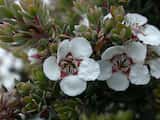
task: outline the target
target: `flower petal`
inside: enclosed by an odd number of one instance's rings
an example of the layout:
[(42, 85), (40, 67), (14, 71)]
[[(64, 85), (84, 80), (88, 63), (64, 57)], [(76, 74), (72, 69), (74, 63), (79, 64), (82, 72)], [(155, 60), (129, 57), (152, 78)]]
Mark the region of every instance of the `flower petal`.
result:
[(6, 54), (8, 53), (4, 50), (5, 49), (0, 48), (0, 57), (2, 57)]
[(115, 46), (111, 47), (107, 49), (103, 52), (102, 57), (101, 55), (102, 60), (110, 60), (111, 59), (116, 55), (120, 54), (125, 53), (125, 50), (123, 46)]
[(129, 80), (128, 80), (126, 75), (120, 72), (116, 72), (118, 73), (114, 73), (111, 77), (111, 78), (107, 80), (107, 83), (109, 87), (110, 88), (116, 91), (125, 91), (129, 86)]
[(45, 74), (48, 79), (56, 81), (57, 80), (60, 78), (60, 69), (57, 63), (56, 62), (56, 58), (53, 56), (48, 57), (44, 62), (43, 65), (43, 70)]
[(71, 41), (71, 52), (74, 57), (77, 58), (81, 59), (82, 58), (86, 57), (90, 57), (90, 56), (92, 53), (92, 48), (90, 44), (85, 38), (81, 37), (75, 37), (77, 38), (73, 38)]
[(137, 62), (135, 63), (139, 62), (142, 62), (143, 63), (146, 57), (147, 51), (147, 50), (146, 46), (142, 44), (139, 42), (131, 42), (127, 44), (126, 47), (126, 52), (128, 56), (132, 58), (133, 62)]
[(143, 31), (142, 29), (142, 33), (138, 33), (137, 36), (139, 39), (141, 41), (146, 44), (151, 45), (155, 45), (156, 46), (160, 45), (160, 30), (159, 32), (158, 28), (155, 27), (155, 26), (147, 24), (146, 26), (145, 24)]
[(83, 15), (82, 16), (82, 20), (80, 21), (80, 25), (85, 25), (83, 26), (89, 27), (89, 22), (88, 18), (86, 14), (85, 14)]
[(146, 17), (136, 13), (129, 13), (126, 15), (125, 22), (127, 25), (136, 25), (141, 26), (147, 23), (148, 21)]
[(83, 92), (84, 92), (87, 86), (87, 83), (79, 78), (80, 77), (74, 76), (67, 76), (69, 77), (65, 77), (60, 83), (60, 87), (61, 89), (66, 95), (71, 96), (75, 96), (79, 95)]
[(149, 61), (150, 71), (151, 71), (151, 75), (157, 79), (159, 79), (160, 77), (160, 58), (158, 59), (157, 59)]
[(96, 80), (100, 73), (100, 67), (98, 63), (92, 59), (89, 58), (85, 58), (81, 63), (79, 67), (78, 77), (79, 77), (84, 80), (87, 81), (92, 81)]
[(14, 66), (15, 69), (17, 70), (21, 70), (23, 67), (23, 63), (21, 59), (15, 59)]
[(100, 66), (100, 74), (98, 78), (98, 80), (106, 80), (110, 78), (112, 74), (112, 64), (108, 61), (104, 61), (102, 60), (98, 62)]
[(58, 62), (62, 59), (66, 57), (66, 56), (70, 51), (70, 44), (69, 40), (64, 40), (59, 44), (57, 52), (57, 60)]
[(31, 64), (34, 64), (38, 62), (39, 60), (34, 57), (33, 56), (37, 54), (38, 54), (38, 50), (34, 48), (30, 48), (27, 52), (26, 50), (28, 56), (28, 60), (29, 60)]
[(15, 84), (15, 80), (20, 80), (20, 76), (16, 74), (8, 74), (7, 76), (3, 77), (1, 81), (2, 81), (2, 83), (6, 89), (10, 91), (11, 90), (14, 88)]
[(105, 17), (104, 15), (103, 21), (107, 20), (112, 18), (112, 14), (110, 13), (108, 13)]
[(31, 56), (38, 53), (38, 50), (34, 48), (30, 48), (27, 52), (27, 55), (30, 56)]
[(136, 64), (132, 66), (131, 69), (129, 76), (129, 78), (132, 84), (139, 85), (145, 85), (149, 83), (150, 79), (149, 71), (148, 70), (147, 66), (140, 64)]

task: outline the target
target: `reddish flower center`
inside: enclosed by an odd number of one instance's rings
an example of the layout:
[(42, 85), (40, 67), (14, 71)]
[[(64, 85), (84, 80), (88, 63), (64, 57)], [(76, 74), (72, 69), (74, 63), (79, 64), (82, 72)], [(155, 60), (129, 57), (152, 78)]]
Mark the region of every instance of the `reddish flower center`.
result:
[(37, 59), (41, 59), (43, 57), (39, 54), (35, 54), (30, 57)]
[(81, 61), (82, 60), (73, 58), (72, 54), (70, 52), (66, 57), (59, 62), (59, 65), (61, 69), (61, 77), (62, 79), (67, 76), (70, 75), (77, 75), (78, 73), (78, 68), (81, 62)]
[(139, 35), (139, 33), (144, 35), (145, 37), (145, 33), (141, 30), (144, 29), (142, 27), (137, 25), (138, 24), (132, 25), (131, 29), (133, 30), (133, 34), (136, 38), (138, 33)]
[(114, 56), (111, 60), (111, 61), (113, 64), (112, 68), (112, 72), (116, 72), (121, 71), (126, 74), (129, 73), (130, 69), (130, 68), (133, 63), (132, 59), (129, 57), (124, 53), (122, 54), (121, 54)]

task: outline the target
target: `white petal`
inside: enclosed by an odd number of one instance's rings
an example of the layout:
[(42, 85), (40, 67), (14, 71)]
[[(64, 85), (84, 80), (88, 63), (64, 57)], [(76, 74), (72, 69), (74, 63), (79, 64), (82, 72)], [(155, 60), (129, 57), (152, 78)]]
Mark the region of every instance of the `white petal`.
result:
[(28, 57), (29, 56), (32, 56), (38, 53), (38, 50), (34, 48), (30, 48), (27, 52)]
[(148, 25), (149, 24), (145, 25), (143, 31), (142, 29), (142, 33), (138, 33), (137, 36), (139, 39), (140, 40), (144, 43), (149, 45), (153, 45), (157, 46), (160, 45), (160, 30), (159, 32), (158, 28), (154, 27), (156, 26)]
[(139, 85), (145, 85), (149, 83), (150, 79), (149, 71), (148, 70), (147, 66), (140, 64), (135, 64), (137, 65), (133, 65), (131, 68), (130, 75), (129, 73), (129, 78), (132, 84)]
[(159, 79), (160, 77), (160, 59), (157, 59), (149, 61), (150, 71), (151, 71), (151, 75), (157, 79)]
[(78, 69), (79, 73), (78, 71), (78, 76), (82, 79), (86, 81), (92, 81), (96, 80), (100, 73), (100, 67), (98, 63), (92, 59), (88, 58), (85, 58), (81, 63), (79, 67), (79, 71)]
[(112, 57), (116, 56), (114, 55), (118, 55), (126, 52), (125, 51), (125, 50), (123, 46), (114, 46), (112, 47), (111, 47), (105, 50), (102, 55), (102, 60), (108, 60), (112, 59)]
[(75, 37), (77, 38), (73, 38), (71, 41), (71, 52), (75, 58), (79, 58), (88, 57), (92, 54), (92, 48), (90, 44), (85, 38), (81, 37)]
[(66, 56), (70, 51), (70, 44), (69, 40), (64, 40), (59, 44), (57, 52), (57, 60), (58, 62), (62, 59), (66, 57)]
[(2, 57), (6, 54), (8, 53), (4, 50), (5, 49), (0, 48), (0, 57)]
[(107, 20), (112, 18), (112, 14), (110, 13), (108, 13), (105, 17), (104, 15), (103, 21)]
[(37, 59), (33, 57), (28, 57), (28, 59), (30, 62), (30, 64), (34, 64), (39, 62), (39, 59)]
[(57, 63), (56, 62), (56, 58), (53, 56), (48, 57), (44, 62), (43, 65), (43, 70), (45, 74), (48, 79), (56, 81), (57, 80), (60, 78), (60, 69)]
[(14, 0), (14, 3), (18, 5), (22, 5), (20, 3), (20, 0)]
[(74, 76), (67, 76), (69, 77), (65, 77), (60, 83), (60, 87), (61, 89), (66, 95), (71, 96), (75, 96), (79, 95), (83, 92), (84, 92), (87, 86), (87, 83), (79, 78), (80, 77)]
[(28, 56), (28, 60), (29, 60), (31, 64), (34, 64), (38, 62), (39, 60), (34, 57), (32, 57), (38, 53), (38, 50), (34, 48), (30, 48), (27, 52), (26, 50)]
[(98, 62), (100, 66), (100, 74), (98, 78), (98, 80), (106, 80), (110, 78), (112, 74), (112, 64), (108, 61), (107, 61), (102, 60)]
[(1, 80), (3, 85), (8, 89), (6, 90), (10, 90), (9, 91), (13, 89), (15, 85), (15, 80), (20, 80), (20, 76), (16, 74), (10, 74), (6, 75), (6, 76), (1, 79), (3, 80)]
[(137, 62), (135, 63), (139, 62), (142, 62), (143, 63), (146, 57), (147, 51), (146, 45), (144, 45), (139, 42), (131, 42), (127, 44), (126, 47), (126, 52), (128, 56), (132, 58), (133, 62)]
[(82, 20), (80, 21), (80, 25), (85, 25), (83, 26), (89, 27), (89, 21), (86, 14), (82, 15)]
[(129, 86), (129, 80), (128, 80), (126, 75), (120, 72), (116, 72), (118, 73), (114, 73), (111, 77), (111, 78), (107, 80), (107, 83), (109, 87), (110, 88), (116, 91), (125, 91)]
[(127, 25), (136, 25), (141, 26), (147, 23), (148, 21), (146, 17), (136, 13), (129, 13), (126, 15), (125, 22)]
[(47, 5), (50, 5), (51, 4), (51, 0), (42, 0), (43, 3)]
[(21, 70), (23, 66), (23, 63), (21, 59), (15, 59), (14, 66), (16, 70)]
[(146, 34), (150, 34), (148, 33), (152, 34), (156, 33), (154, 34), (159, 34), (160, 32), (160, 30), (155, 26), (148, 24), (146, 24), (145, 27)]
[(1, 57), (1, 61), (4, 66), (6, 66), (6, 68), (11, 68), (13, 64), (14, 59), (15, 60), (14, 56), (10, 53), (8, 53), (4, 56), (3, 57), (2, 59)]

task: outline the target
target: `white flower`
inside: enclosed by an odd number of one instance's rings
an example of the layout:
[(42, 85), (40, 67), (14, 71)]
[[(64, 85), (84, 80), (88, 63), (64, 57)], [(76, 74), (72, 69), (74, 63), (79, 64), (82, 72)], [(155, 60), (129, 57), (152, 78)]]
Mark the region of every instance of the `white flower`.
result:
[(40, 62), (40, 57), (42, 57), (38, 54), (38, 50), (34, 48), (29, 48), (31, 49), (27, 50), (28, 59), (32, 65), (33, 64)]
[(107, 80), (107, 83), (109, 87), (117, 91), (122, 91), (126, 90), (129, 86), (129, 80), (132, 84), (139, 85), (143, 85), (147, 84), (150, 80), (150, 77), (149, 72), (147, 66), (144, 65), (144, 61), (146, 56), (146, 46), (138, 42), (131, 42), (129, 43), (128, 43), (124, 46), (114, 46), (107, 49), (106, 49), (102, 55), (102, 60), (99, 62), (100, 66), (101, 74), (100, 74), (98, 79), (101, 80)]
[(135, 13), (128, 13), (125, 18), (124, 23), (127, 25), (131, 26), (131, 28), (133, 32), (133, 33), (139, 40), (148, 45), (153, 45), (157, 46), (160, 45), (160, 32), (158, 28), (152, 25), (146, 24), (148, 22), (147, 18), (139, 14)]
[(86, 81), (94, 81), (98, 76), (100, 72), (99, 64), (95, 61), (94, 60), (89, 58), (92, 53), (92, 49), (91, 46), (88, 41), (84, 38), (80, 37), (77, 37), (70, 40), (65, 40), (59, 44), (59, 46), (57, 54), (57, 60), (55, 56), (51, 56), (47, 58), (44, 62), (43, 66), (43, 70), (46, 76), (51, 80), (58, 81), (56, 80), (61, 80), (60, 83), (60, 87), (62, 91), (66, 94), (70, 96), (75, 96), (80, 94), (86, 89), (87, 85)]
[(14, 57), (12, 54), (1, 48), (0, 49), (0, 88), (2, 85), (9, 90), (12, 90), (10, 89), (14, 88), (15, 82), (15, 80), (20, 80), (20, 76), (15, 72), (21, 70), (23, 66), (22, 61), (19, 59)]

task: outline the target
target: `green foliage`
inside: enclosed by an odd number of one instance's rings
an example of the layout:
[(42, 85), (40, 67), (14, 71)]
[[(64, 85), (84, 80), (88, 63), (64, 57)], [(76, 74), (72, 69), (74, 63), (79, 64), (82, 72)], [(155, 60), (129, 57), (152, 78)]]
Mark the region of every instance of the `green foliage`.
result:
[[(52, 29), (53, 22), (49, 15), (49, 11), (45, 10), (41, 2), (36, 0), (33, 1), (21, 1), (21, 6), (15, 3), (6, 1), (7, 5), (5, 4), (0, 5), (0, 10), (3, 12), (0, 12), (0, 18), (7, 24), (6, 26), (2, 25), (0, 28), (1, 33), (0, 37), (2, 41), (9, 42), (14, 42), (15, 45), (15, 43), (18, 45), (25, 45), (25, 44), (29, 45), (29, 44), (33, 46), (33, 45), (37, 44), (37, 41), (41, 42), (46, 41), (51, 37), (54, 32), (53, 27)], [(42, 44), (38, 44), (40, 48)], [(43, 46), (45, 45), (44, 43)]]
[(133, 120), (133, 113), (130, 111), (119, 111), (116, 113), (109, 114), (103, 115), (104, 114), (98, 115), (93, 113), (93, 114), (89, 116), (91, 117), (87, 117), (86, 115), (81, 115), (81, 119), (79, 120)]
[(58, 100), (54, 102), (53, 107), (58, 114), (57, 114), (60, 120), (75, 120), (79, 119), (79, 113), (78, 115), (79, 110), (78, 109), (81, 103), (80, 102), (78, 99), (69, 99), (65, 100)]

